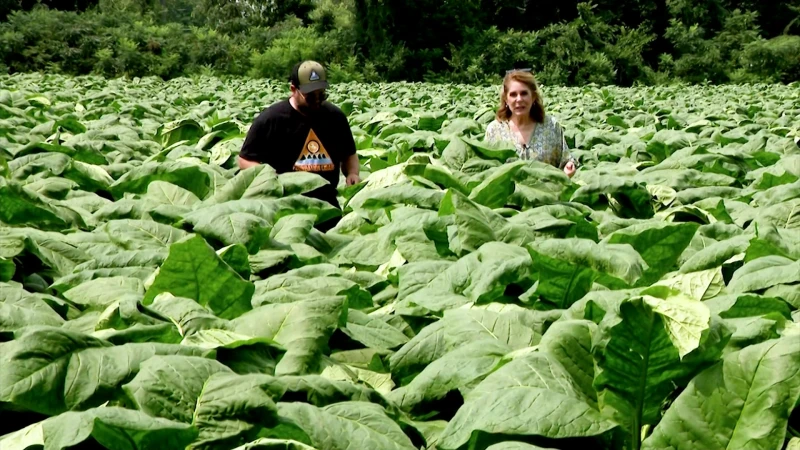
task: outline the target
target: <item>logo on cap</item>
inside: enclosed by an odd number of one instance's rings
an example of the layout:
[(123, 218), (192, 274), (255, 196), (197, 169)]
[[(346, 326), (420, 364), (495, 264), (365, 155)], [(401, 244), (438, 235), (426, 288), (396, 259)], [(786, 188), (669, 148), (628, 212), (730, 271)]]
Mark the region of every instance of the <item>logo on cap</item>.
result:
[(310, 74), (309, 79), (311, 81), (315, 81), (320, 79), (320, 78), (316, 71), (312, 70)]

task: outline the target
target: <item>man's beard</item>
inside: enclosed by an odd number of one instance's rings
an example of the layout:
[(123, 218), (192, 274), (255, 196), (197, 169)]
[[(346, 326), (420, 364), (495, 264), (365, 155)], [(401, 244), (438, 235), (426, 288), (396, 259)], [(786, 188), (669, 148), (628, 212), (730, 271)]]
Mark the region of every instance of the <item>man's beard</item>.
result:
[(305, 115), (313, 115), (318, 112), (321, 108), (323, 102), (320, 102), (316, 104), (312, 104), (306, 103), (297, 105), (299, 111)]

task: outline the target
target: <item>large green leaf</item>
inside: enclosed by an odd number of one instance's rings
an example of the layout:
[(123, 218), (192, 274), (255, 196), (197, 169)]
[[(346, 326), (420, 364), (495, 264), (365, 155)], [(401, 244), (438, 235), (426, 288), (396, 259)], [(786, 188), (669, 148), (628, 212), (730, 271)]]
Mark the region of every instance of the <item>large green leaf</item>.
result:
[(496, 208), (504, 206), (507, 202), (509, 197), (514, 191), (515, 187), (514, 182), (514, 178), (518, 172), (526, 163), (519, 161), (514, 163), (505, 165), (495, 170), (478, 185), (471, 190), (469, 197), (472, 201), (490, 208)]
[[(278, 410), (281, 416), (289, 418), (307, 433), (314, 447), (323, 450), (348, 450), (355, 441), (368, 448), (392, 450), (410, 450), (415, 448), (398, 424), (392, 421), (381, 406), (372, 403), (360, 402), (343, 402), (320, 408), (302, 403), (278, 403)], [(329, 430), (338, 430), (330, 434)]]
[(603, 177), (598, 176), (579, 188), (572, 194), (570, 201), (600, 208), (602, 203), (606, 203), (621, 217), (640, 218), (645, 219), (653, 217), (654, 211), (652, 197), (643, 184), (624, 179)]
[(410, 409), (423, 402), (443, 398), (449, 391), (457, 389), (467, 390), (497, 368), (505, 355), (511, 352), (511, 348), (506, 344), (497, 340), (491, 339), (472, 342), (449, 352), (429, 365), (416, 377), (409, 384), (391, 392), (389, 399), (397, 403), (400, 407)]
[(328, 297), (291, 303), (273, 304), (262, 306), (244, 314), (231, 322), (235, 331), (245, 335), (267, 337), (282, 345), (287, 351), (276, 367), (276, 375), (297, 375), (316, 372), (321, 354), (324, 347), (334, 330), (340, 325), (345, 297)]
[(516, 157), (516, 151), (507, 143), (503, 142), (499, 142), (495, 144), (484, 141), (479, 141), (471, 138), (463, 137), (461, 138), (469, 147), (473, 152), (486, 159), (491, 159), (504, 162), (511, 158)]
[(161, 267), (153, 283), (147, 290), (143, 303), (146, 305), (152, 303), (156, 296), (164, 291), (174, 295), (193, 299), (202, 305), (207, 306), (219, 317), (229, 319), (237, 317), (251, 309), (250, 300), (255, 289), (252, 283), (243, 279), (238, 273), (225, 263), (201, 237), (195, 236), (171, 245), (169, 256)]
[(103, 308), (125, 296), (130, 296), (138, 300), (143, 297), (145, 290), (142, 281), (136, 278), (122, 277), (107, 277), (84, 282), (77, 286), (64, 292), (63, 296), (74, 303), (86, 307)]
[(217, 204), (232, 200), (255, 198), (263, 198), (280, 197), (284, 193), (282, 184), (279, 182), (278, 175), (275, 170), (271, 166), (262, 164), (242, 171), (229, 181), (211, 197), (204, 202), (207, 204)]
[(276, 277), (258, 282), (252, 301), (253, 306), (259, 306), (271, 303), (291, 303), (306, 300), (315, 300), (321, 298), (340, 295), (346, 296), (351, 307), (357, 309), (370, 308), (373, 304), (372, 299), (369, 293), (361, 289), (355, 282), (342, 277), (334, 276), (325, 277), (321, 276), (317, 278), (282, 280)]
[(24, 334), (18, 339), (1, 344), (0, 385), (0, 401), (13, 403), (42, 414), (55, 415), (68, 410), (68, 406), (65, 399), (65, 382), (71, 359), (76, 353), (93, 348), (112, 348), (111, 343), (86, 335), (55, 329), (41, 328)]
[(279, 182), (283, 187), (283, 195), (290, 195), (301, 194), (312, 191), (329, 184), (328, 180), (317, 174), (309, 172), (287, 172), (278, 175)]
[(589, 321), (580, 321), (565, 320), (556, 322), (547, 329), (539, 344), (539, 348), (557, 360), (569, 374), (572, 380), (581, 391), (589, 404), (596, 408), (597, 397), (593, 382), (595, 375), (594, 359), (592, 353), (593, 337), (597, 332), (596, 325)]
[(773, 255), (754, 260), (746, 264), (736, 271), (729, 284), (730, 291), (735, 293), (752, 292), (769, 288), (776, 285), (783, 284), (792, 284), (800, 282), (800, 261), (795, 261), (781, 256)]
[(131, 381), (122, 387), (138, 409), (154, 417), (160, 417), (184, 423), (193, 423), (199, 400), (204, 393), (205, 386), (211, 376), (218, 373), (229, 374), (234, 373), (219, 362), (205, 358), (193, 356), (156, 356), (148, 359), (141, 364), (139, 371)]
[(192, 417), (192, 423), (199, 431), (198, 439), (193, 443), (191, 448), (206, 449), (227, 449), (252, 439), (264, 428), (270, 428), (276, 425), (278, 421), (276, 406), (264, 388), (264, 381), (262, 377), (245, 377), (216, 372), (205, 381)]
[(713, 329), (707, 307), (699, 302), (679, 297), (670, 297), (665, 300), (652, 297), (643, 297), (624, 302), (619, 306), (619, 314), (608, 314), (600, 324), (598, 336), (593, 350), (598, 370), (593, 384), (598, 392), (598, 400), (605, 414), (624, 428), (632, 448), (638, 448), (641, 426), (657, 424), (662, 404), (677, 385), (686, 382), (685, 378), (704, 365), (716, 360), (721, 354), (725, 341), (721, 339), (719, 325)]
[(440, 438), (439, 447), (443, 449), (457, 449), (468, 441), (474, 431), (492, 434), (536, 436), (549, 438), (585, 437), (598, 435), (612, 429), (616, 426), (601, 415), (600, 411), (592, 407), (579, 388), (571, 382), (569, 373), (547, 353), (534, 352), (509, 363), (487, 377), (465, 397), (465, 402), (450, 422)]
[(206, 238), (220, 242), (224, 245), (242, 244), (252, 254), (256, 253), (269, 241), (270, 225), (268, 221), (255, 215), (244, 212), (234, 212), (229, 214), (203, 216), (193, 224), (193, 230)]
[(49, 205), (34, 193), (18, 184), (6, 182), (3, 179), (0, 183), (0, 197), (4, 198), (0, 206), (0, 222), (10, 225), (35, 225), (43, 229), (58, 229), (67, 227), (67, 222), (58, 213), (53, 206)]
[(352, 309), (348, 311), (347, 326), (341, 330), (352, 338), (364, 344), (369, 348), (378, 349), (390, 349), (402, 346), (408, 342), (409, 338), (399, 330), (377, 317), (372, 317), (360, 311)]
[(64, 323), (64, 319), (43, 299), (27, 292), (19, 287), (0, 283), (0, 333), (10, 333), (18, 331), (25, 327), (38, 325), (58, 327)]
[(317, 216), (310, 214), (294, 214), (282, 217), (276, 222), (269, 235), (269, 238), (284, 244), (300, 244), (305, 242), (313, 227)]
[(738, 254), (745, 252), (750, 244), (751, 236), (737, 236), (732, 238), (719, 241), (713, 241), (709, 244), (703, 243), (703, 249), (696, 252), (686, 261), (681, 266), (680, 271), (683, 273), (690, 273), (715, 268), (720, 266), (726, 261)]
[(684, 449), (702, 447), (726, 449), (744, 448), (765, 449), (782, 448), (786, 434), (787, 421), (800, 396), (800, 379), (796, 375), (800, 367), (800, 336), (795, 335), (754, 345), (725, 356), (722, 361), (699, 374), (678, 397), (649, 438), (644, 441), (643, 449), (667, 448)]
[(138, 371), (141, 363), (156, 355), (202, 355), (202, 350), (163, 344), (131, 344), (115, 346), (108, 342), (85, 335), (55, 328), (34, 328), (9, 343), (2, 344), (2, 366), (0, 370), (0, 399), (43, 413), (53, 415), (69, 410), (98, 405), (111, 397), (116, 389)]
[(527, 228), (511, 223), (494, 211), (482, 205), (477, 204), (456, 191), (449, 190), (443, 199), (439, 209), (439, 216), (446, 218), (452, 217), (453, 225), (447, 225), (445, 232), (447, 236), (449, 248), (452, 252), (459, 256), (476, 250), (486, 243), (496, 241), (519, 245), (529, 242), (532, 238), (531, 234)]
[(535, 293), (543, 299), (559, 308), (566, 308), (589, 292), (595, 281), (611, 288), (622, 288), (633, 285), (642, 277), (648, 266), (639, 254), (628, 244), (599, 244), (587, 239), (551, 239), (532, 244), (529, 248), (534, 268), (539, 274), (539, 282)]
[[(400, 289), (398, 299), (413, 303), (434, 311), (439, 311), (453, 306), (454, 296), (460, 296), (474, 302), (492, 301), (501, 296), (509, 284), (525, 282), (531, 267), (531, 257), (525, 250), (517, 246), (495, 242), (489, 242), (476, 251), (465, 256), (455, 263), (446, 265), (435, 262), (418, 263), (418, 269), (412, 272), (400, 271)], [(431, 279), (426, 276), (431, 268), (435, 271)], [(413, 277), (411, 281), (403, 280), (406, 273)]]
[(388, 359), (393, 374), (400, 379), (418, 373), (425, 367), (443, 356), (448, 352), (469, 343), (486, 339), (496, 340), (509, 346), (514, 350), (525, 348), (536, 344), (541, 337), (531, 324), (532, 320), (525, 314), (529, 311), (493, 311), (486, 309), (454, 309), (445, 311), (444, 318), (433, 324), (427, 326)]
[(102, 228), (106, 233), (111, 241), (121, 248), (131, 250), (140, 250), (152, 248), (159, 249), (169, 246), (187, 237), (188, 233), (180, 229), (168, 225), (146, 220), (112, 220), (107, 222)]
[(639, 285), (648, 285), (659, 279), (665, 274), (673, 270), (681, 254), (690, 243), (698, 227), (696, 224), (686, 223), (679, 224), (663, 223), (645, 223), (622, 229), (606, 237), (602, 242), (612, 244), (629, 244), (639, 253), (649, 267), (638, 282)]
[(402, 185), (397, 185), (371, 190), (348, 203), (348, 207), (355, 209), (374, 209), (390, 207), (396, 205), (413, 205), (428, 209), (437, 210), (444, 196), (444, 191), (411, 185), (404, 184)]
[(282, 439), (262, 438), (239, 447), (232, 450), (316, 450), (315, 448), (294, 440), (288, 439)]
[(115, 407), (102, 407), (79, 412), (68, 412), (42, 421), (0, 438), (0, 444), (4, 450), (26, 450), (30, 448), (42, 447), (46, 450), (60, 450), (70, 448), (78, 448), (81, 444), (92, 445), (87, 441), (91, 438), (106, 448), (128, 448), (140, 450), (153, 450), (167, 448), (183, 448), (193, 442), (198, 434), (197, 430), (191, 425), (153, 417), (139, 411)]
[(193, 193), (181, 187), (171, 183), (163, 181), (153, 181), (148, 185), (146, 194), (142, 197), (147, 200), (154, 203), (173, 206), (190, 208), (200, 202), (200, 199)]
[(194, 120), (188, 119), (178, 120), (164, 124), (159, 130), (159, 134), (164, 147), (168, 147), (177, 142), (185, 140), (194, 142), (204, 135), (204, 128)]
[(211, 186), (211, 177), (208, 170), (199, 165), (184, 161), (166, 161), (161, 163), (151, 162), (145, 163), (128, 172), (114, 182), (110, 187), (110, 191), (116, 199), (122, 198), (125, 193), (145, 193), (148, 189), (149, 184), (154, 181), (162, 181), (171, 183), (191, 192), (200, 199), (205, 198)]

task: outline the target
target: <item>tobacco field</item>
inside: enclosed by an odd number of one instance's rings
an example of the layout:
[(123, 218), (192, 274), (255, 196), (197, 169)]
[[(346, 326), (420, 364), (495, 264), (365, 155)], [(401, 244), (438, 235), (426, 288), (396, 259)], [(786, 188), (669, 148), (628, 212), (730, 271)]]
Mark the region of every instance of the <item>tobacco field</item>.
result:
[[(95, 77), (29, 74), (0, 77), (0, 449), (291, 449), (296, 450), (799, 449), (800, 437), (800, 86), (788, 85), (542, 88), (546, 107), (564, 127), (569, 147), (582, 164), (573, 178), (542, 163), (513, 160), (514, 150), (484, 143), (483, 134), (498, 104), (498, 88), (406, 83), (332, 85), (329, 98), (348, 114), (362, 165), (362, 183), (339, 187), (343, 211), (302, 195), (326, 182), (320, 176), (300, 172), (277, 175), (268, 165), (239, 171), (235, 158), (254, 115), (289, 92), (287, 85), (263, 81), (209, 78), (107, 80)], [(341, 213), (338, 226), (324, 234), (313, 226)]]

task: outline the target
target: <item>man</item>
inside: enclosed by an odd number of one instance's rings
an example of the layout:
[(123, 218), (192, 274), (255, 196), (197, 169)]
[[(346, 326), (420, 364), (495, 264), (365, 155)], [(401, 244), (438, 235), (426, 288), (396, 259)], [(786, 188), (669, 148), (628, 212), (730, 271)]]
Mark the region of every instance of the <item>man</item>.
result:
[(316, 173), (328, 180), (330, 184), (305, 194), (328, 202), (337, 208), (341, 208), (336, 197), (340, 170), (345, 176), (347, 186), (359, 183), (359, 164), (354, 141), (346, 115), (336, 106), (326, 100), (327, 79), (325, 70), (322, 65), (314, 61), (305, 61), (294, 65), (290, 77), (291, 96), (266, 108), (253, 122), (244, 141), (238, 160), (239, 168), (243, 170), (261, 163), (269, 164), (279, 173), (294, 171), (306, 171)]

